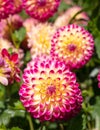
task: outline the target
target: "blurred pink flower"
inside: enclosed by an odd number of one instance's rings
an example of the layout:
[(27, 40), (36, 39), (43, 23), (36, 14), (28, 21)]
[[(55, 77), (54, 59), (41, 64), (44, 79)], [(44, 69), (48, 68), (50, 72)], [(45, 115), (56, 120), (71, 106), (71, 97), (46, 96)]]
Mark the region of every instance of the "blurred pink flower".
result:
[(41, 21), (45, 21), (50, 17), (54, 15), (54, 14), (57, 10), (60, 3), (60, 0), (23, 0), (23, 7), (30, 16), (37, 19)]
[(23, 26), (23, 20), (20, 15), (16, 14), (15, 15), (11, 15), (6, 19), (1, 20), (0, 23), (0, 37), (7, 38), (5, 39), (11, 40), (10, 37), (11, 37), (10, 34), (11, 36), (10, 31), (11, 28), (12, 32), (19, 29), (19, 28)]
[(76, 16), (71, 22), (78, 25), (86, 26), (88, 23), (89, 19), (88, 15), (85, 11), (81, 12), (78, 14), (77, 13), (82, 10), (82, 7), (76, 6), (74, 6), (72, 7), (67, 10), (60, 16), (59, 15), (54, 24), (56, 27), (60, 27), (63, 26), (68, 25), (71, 19), (76, 15)]
[(55, 29), (52, 24), (45, 22), (47, 23), (41, 23), (35, 26), (32, 26), (31, 30), (28, 34), (28, 46), (30, 49), (31, 55), (33, 59), (34, 57), (34, 56), (38, 54), (38, 55), (45, 54), (49, 55), (50, 54), (51, 44), (51, 38), (55, 30)]
[(80, 89), (79, 90), (79, 85), (76, 81), (76, 75), (70, 71), (64, 63), (65, 62), (61, 62), (55, 59), (51, 59), (49, 56), (42, 56), (34, 59), (27, 65), (27, 68), (25, 68), (23, 76), (23, 83), (19, 91), (20, 99), (27, 111), (30, 112), (33, 117), (38, 119), (41, 121), (45, 121), (50, 120), (48, 121), (63, 120), (67, 120), (73, 117), (79, 113), (81, 109), (81, 105), (83, 100)]

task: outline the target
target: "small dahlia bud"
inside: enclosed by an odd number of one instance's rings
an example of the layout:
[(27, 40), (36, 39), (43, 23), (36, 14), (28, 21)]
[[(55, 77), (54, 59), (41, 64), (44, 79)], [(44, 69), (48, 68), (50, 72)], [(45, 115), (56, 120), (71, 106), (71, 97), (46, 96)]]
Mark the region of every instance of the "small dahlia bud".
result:
[(9, 83), (13, 83), (14, 79), (15, 80), (18, 82), (20, 81), (20, 75), (19, 77), (20, 73), (20, 70), (18, 66), (19, 65), (18, 54), (17, 53), (9, 54), (9, 52), (5, 49), (3, 49), (1, 53), (2, 56), (6, 63), (9, 67), (11, 71), (10, 73), (9, 82)]
[[(89, 17), (88, 17), (88, 14), (84, 11), (83, 12), (80, 12), (82, 10), (82, 7), (79, 7), (79, 6), (74, 6), (65, 11), (61, 16), (58, 16), (58, 17), (55, 22), (54, 24), (57, 27), (65, 26), (68, 25), (71, 19), (76, 15), (76, 17), (70, 22), (74, 24), (85, 26), (88, 24), (88, 21), (89, 21)], [(76, 13), (80, 12), (79, 14)], [(76, 14), (77, 14), (77, 15)]]
[(12, 7), (11, 0), (0, 0), (0, 19), (2, 19), (7, 18), (9, 14), (9, 9), (10, 11)]
[(52, 59), (48, 56), (42, 56), (36, 58), (29, 63), (24, 71), (23, 76), (23, 83), (19, 91), (20, 99), (26, 109), (33, 117), (38, 119), (41, 121), (48, 121), (63, 120), (67, 120), (73, 117), (79, 113), (81, 109), (82, 99), (83, 101), (82, 97), (81, 92), (79, 88), (79, 85), (76, 81), (76, 77), (74, 73), (70, 72), (70, 71), (64, 63), (65, 62), (61, 62), (55, 59)]
[(54, 34), (52, 39), (51, 42), (52, 42), (51, 45), (51, 55), (55, 57), (56, 57), (61, 60), (61, 59), (65, 61), (67, 65), (69, 65), (72, 69), (75, 68), (73, 69), (78, 68), (80, 68), (86, 64), (90, 59), (93, 53), (94, 47), (94, 41), (92, 35), (86, 30), (82, 27), (77, 25), (71, 24), (73, 25), (64, 26), (58, 29), (55, 34)]
[(51, 44), (51, 38), (54, 32), (54, 29), (52, 25), (48, 23), (42, 23), (35, 26), (32, 26), (32, 29), (31, 30), (28, 34), (28, 46), (30, 49), (32, 58), (34, 58), (34, 56), (38, 54), (38, 55), (42, 54), (46, 54), (48, 55), (50, 54)]
[(53, 16), (53, 15), (57, 10), (60, 3), (60, 0), (23, 0), (23, 7), (30, 16), (37, 19), (41, 21), (46, 21), (49, 17)]

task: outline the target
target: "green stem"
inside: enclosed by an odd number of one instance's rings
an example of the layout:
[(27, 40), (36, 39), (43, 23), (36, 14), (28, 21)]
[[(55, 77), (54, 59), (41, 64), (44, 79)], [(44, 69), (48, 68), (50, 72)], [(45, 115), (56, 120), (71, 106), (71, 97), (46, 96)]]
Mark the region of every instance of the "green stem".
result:
[(60, 130), (64, 130), (64, 128), (63, 124), (60, 123), (59, 126), (60, 126)]
[[(13, 31), (11, 23), (11, 17), (13, 16), (9, 16), (9, 18), (7, 20), (6, 18), (7, 24), (9, 28), (10, 37), (15, 47), (18, 48), (16, 43), (12, 35), (13, 33)], [(10, 18), (10, 22), (9, 20)]]
[(97, 114), (96, 117), (96, 130), (100, 130), (100, 118)]
[(28, 113), (27, 115), (27, 119), (29, 123), (30, 129), (30, 130), (34, 130), (32, 119), (30, 115)]

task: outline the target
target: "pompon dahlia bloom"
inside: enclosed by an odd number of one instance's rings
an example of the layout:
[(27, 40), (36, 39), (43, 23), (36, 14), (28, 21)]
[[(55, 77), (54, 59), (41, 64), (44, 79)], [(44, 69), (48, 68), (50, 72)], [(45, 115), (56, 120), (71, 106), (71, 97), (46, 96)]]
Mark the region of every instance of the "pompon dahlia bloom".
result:
[(31, 30), (28, 34), (28, 48), (29, 46), (31, 53), (33, 59), (34, 57), (34, 56), (38, 54), (38, 55), (42, 54), (46, 54), (48, 55), (50, 54), (51, 44), (51, 38), (55, 30), (53, 26), (51, 24), (47, 23), (43, 23), (39, 24), (37, 26), (33, 26)]
[(9, 82), (9, 83), (13, 83), (13, 82), (15, 79), (18, 83), (20, 80), (20, 75), (19, 77), (20, 73), (20, 70), (18, 66), (19, 62), (18, 55), (17, 53), (9, 54), (7, 50), (5, 49), (3, 49), (1, 53), (2, 56), (6, 63), (9, 67), (11, 71), (10, 73)]
[(24, 71), (23, 78), (23, 83), (19, 91), (20, 99), (26, 109), (33, 117), (38, 119), (41, 121), (45, 121), (50, 120), (48, 121), (63, 120), (67, 120), (73, 117), (78, 114), (81, 109), (82, 100), (81, 91), (80, 91), (78, 83), (76, 82), (76, 78), (75, 74), (69, 71), (69, 70), (64, 63), (65, 62), (61, 62), (55, 59), (50, 59), (50, 57), (43, 56), (45, 57), (39, 57), (31, 61), (31, 62)]
[(97, 76), (98, 84), (98, 88), (100, 88), (100, 70)]
[(86, 30), (82, 27), (77, 25), (71, 24), (71, 25), (60, 27), (62, 28), (59, 28), (53, 36), (53, 37), (51, 41), (51, 56), (57, 57), (58, 59), (63, 60), (65, 61), (67, 65), (69, 65), (72, 69), (75, 68), (73, 69), (77, 68), (80, 68), (87, 63), (90, 59), (93, 53), (94, 47), (94, 41), (92, 35)]
[(54, 24), (56, 27), (59, 27), (68, 25), (71, 19), (76, 15), (76, 17), (70, 22), (78, 25), (86, 26), (88, 24), (89, 18), (88, 14), (84, 11), (79, 13), (78, 15), (77, 13), (82, 10), (82, 7), (78, 6), (74, 6), (65, 11), (62, 15), (57, 18)]
[(7, 18), (9, 14), (9, 9), (10, 11), (12, 7), (11, 0), (0, 0), (0, 19), (2, 19)]
[(23, 0), (23, 7), (30, 16), (37, 19), (41, 21), (44, 21), (48, 19), (49, 17), (53, 16), (53, 15), (57, 10), (60, 3), (60, 0)]
[(8, 81), (9, 75), (11, 71), (9, 67), (1, 56), (0, 57), (0, 83), (6, 86), (8, 85)]

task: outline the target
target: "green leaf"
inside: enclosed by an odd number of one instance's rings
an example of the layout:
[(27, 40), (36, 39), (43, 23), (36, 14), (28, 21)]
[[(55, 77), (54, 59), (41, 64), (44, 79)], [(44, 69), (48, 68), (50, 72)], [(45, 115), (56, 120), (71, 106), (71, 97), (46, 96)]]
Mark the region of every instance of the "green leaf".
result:
[(13, 32), (12, 35), (13, 42), (16, 48), (19, 48), (21, 43), (25, 38), (26, 34), (26, 29), (23, 27), (18, 30), (15, 30), (14, 34)]
[(96, 98), (96, 102), (94, 106), (92, 107), (94, 107), (94, 111), (92, 111), (92, 114), (95, 120), (95, 128), (96, 130), (100, 130), (100, 96), (97, 96)]
[(63, 1), (62, 1), (58, 9), (59, 12), (64, 11), (67, 9), (68, 9), (69, 5), (68, 5)]
[(10, 129), (13, 130), (23, 130), (18, 127), (14, 127)]
[(82, 130), (86, 130), (87, 126), (86, 128), (87, 123), (87, 119), (85, 114), (83, 114), (82, 117), (83, 121), (82, 126), (83, 126)]
[(4, 110), (0, 116), (0, 125), (5, 124), (3, 125), (8, 125), (10, 121), (10, 119), (14, 117), (19, 117), (17, 116), (21, 117), (25, 117), (25, 111), (23, 110), (16, 110), (12, 109), (14, 110), (10, 109), (6, 109), (5, 112)]
[(82, 130), (83, 126), (82, 127), (83, 123), (82, 120), (83, 122), (82, 118), (82, 114), (79, 114), (79, 115), (72, 119), (69, 123), (69, 125), (68, 130)]
[(21, 102), (18, 100), (18, 101), (14, 103), (15, 108), (14, 106), (14, 108), (18, 110), (18, 109), (21, 110), (25, 110), (25, 109)]
[(5, 126), (4, 125), (0, 125), (0, 130), (7, 130)]
[(95, 40), (95, 46), (97, 55), (100, 60), (100, 37), (97, 37)]

